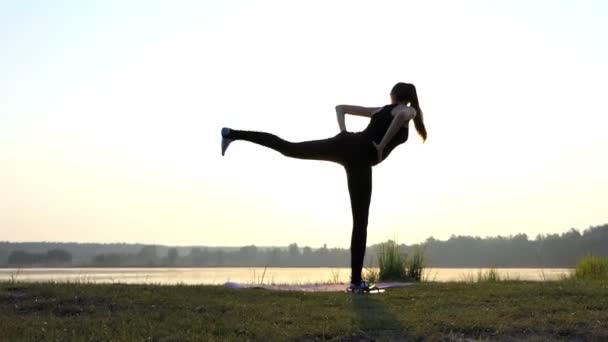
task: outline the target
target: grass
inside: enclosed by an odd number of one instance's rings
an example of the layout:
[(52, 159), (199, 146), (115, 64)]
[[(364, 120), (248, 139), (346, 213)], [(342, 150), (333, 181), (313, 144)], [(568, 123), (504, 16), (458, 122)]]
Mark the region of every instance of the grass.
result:
[(502, 280), (470, 283), (458, 282), (439, 283), (423, 282), (410, 287), (393, 289), (379, 295), (355, 295), (344, 293), (322, 293), (288, 292), (247, 289), (236, 290), (206, 285), (157, 285), (70, 283), (44, 283), (0, 282), (0, 336), (7, 341), (23, 340), (76, 341), (84, 340), (107, 341), (238, 341), (245, 340), (266, 341), (271, 340), (308, 341), (331, 340), (335, 341), (488, 339), (495, 340), (608, 340), (608, 280), (570, 280), (535, 282)]
[(254, 268), (253, 270), (253, 282), (256, 283), (262, 284), (264, 282), (264, 278), (267, 270), (267, 264), (264, 268), (263, 272), (262, 272), (261, 276), (256, 276), (256, 272)]
[(491, 267), (485, 270), (483, 269), (479, 269), (476, 274), (464, 274), (460, 277), (462, 282), (469, 283), (499, 282), (520, 281), (520, 276), (512, 277), (507, 274), (501, 275), (497, 268)]
[(417, 281), (421, 281), (423, 271), (426, 266), (425, 263), (425, 256), (424, 254), (425, 250), (425, 246), (418, 245), (414, 247), (414, 251), (406, 262), (407, 274), (408, 277), (412, 278)]
[(330, 284), (338, 284), (342, 283), (339, 269), (335, 270), (330, 271), (332, 272), (332, 273), (331, 277), (328, 282)]
[(604, 280), (608, 280), (608, 257), (601, 257), (589, 255), (583, 258), (576, 267), (572, 276), (577, 279), (581, 280), (585, 279), (598, 280), (596, 279)]
[(11, 272), (10, 275), (10, 277), (8, 281), (10, 283), (16, 283), (19, 277), (20, 271), (21, 273), (21, 269), (17, 269), (15, 272)]
[(387, 242), (380, 244), (378, 253), (379, 273), (379, 280), (383, 281), (394, 280), (401, 280), (407, 278), (407, 254), (399, 252), (397, 243), (390, 240)]
[(380, 244), (378, 254), (378, 270), (368, 269), (365, 276), (370, 282), (385, 281), (419, 281), (423, 280), (423, 271), (425, 267), (425, 246), (415, 246), (411, 255), (400, 251), (397, 243), (391, 239), (387, 242)]
[(362, 277), (371, 283), (375, 283), (379, 282), (379, 270), (376, 268), (368, 267), (370, 268), (366, 268)]
[(480, 270), (478, 273), (477, 281), (480, 282), (496, 282), (501, 281), (501, 278), (496, 268), (492, 267), (486, 272), (484, 272)]

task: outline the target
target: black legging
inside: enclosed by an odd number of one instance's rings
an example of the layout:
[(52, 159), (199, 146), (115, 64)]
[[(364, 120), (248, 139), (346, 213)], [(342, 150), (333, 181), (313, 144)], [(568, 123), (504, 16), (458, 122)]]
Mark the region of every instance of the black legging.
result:
[(343, 166), (346, 171), (352, 211), (353, 227), (350, 247), (351, 251), (351, 282), (358, 283), (362, 278), (361, 274), (363, 266), (366, 245), (367, 229), (372, 187), (372, 166), (378, 163), (373, 160), (377, 154), (371, 140), (359, 133), (342, 132), (331, 138), (318, 140), (299, 142), (289, 142), (273, 134), (262, 132), (238, 130), (232, 129), (228, 138), (248, 141), (271, 148), (289, 157), (304, 159), (321, 160), (335, 162)]

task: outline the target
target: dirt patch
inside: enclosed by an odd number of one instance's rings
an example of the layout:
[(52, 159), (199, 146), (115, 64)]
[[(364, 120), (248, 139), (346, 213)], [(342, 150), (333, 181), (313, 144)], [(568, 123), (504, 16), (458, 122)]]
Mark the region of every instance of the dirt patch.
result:
[(84, 312), (84, 308), (82, 306), (75, 304), (58, 304), (52, 311), (55, 316), (64, 317), (69, 316), (73, 316), (78, 315)]

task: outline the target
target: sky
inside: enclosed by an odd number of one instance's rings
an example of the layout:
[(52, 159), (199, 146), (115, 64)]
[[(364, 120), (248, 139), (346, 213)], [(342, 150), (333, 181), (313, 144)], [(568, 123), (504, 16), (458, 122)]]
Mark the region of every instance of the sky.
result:
[[(373, 170), (373, 186), (367, 240), (368, 245), (392, 239), (408, 244), (458, 235), (485, 236), (558, 233), (608, 223), (608, 148), (606, 89), (608, 74), (608, 4), (603, 1), (287, 1), (75, 1), (0, 1), (0, 240), (21, 241), (130, 242), (176, 245), (240, 246), (305, 245), (349, 248), (352, 223), (345, 173), (341, 166), (328, 162), (288, 158), (275, 151), (247, 142), (235, 141), (222, 158), (220, 153), (221, 127), (270, 132), (292, 142), (327, 138), (339, 133), (334, 107), (337, 103), (378, 107), (388, 103), (390, 89), (397, 82), (415, 83), (429, 137), (424, 144), (411, 124), (409, 139)], [(348, 131), (364, 130), (369, 118), (347, 116)]]

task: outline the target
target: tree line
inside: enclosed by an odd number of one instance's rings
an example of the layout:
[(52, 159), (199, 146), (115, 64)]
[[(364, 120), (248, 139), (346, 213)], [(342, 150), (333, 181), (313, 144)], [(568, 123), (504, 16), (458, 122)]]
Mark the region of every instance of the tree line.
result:
[(38, 253), (21, 250), (16, 250), (9, 254), (7, 261), (7, 265), (40, 265), (63, 266), (70, 266), (72, 261), (72, 255), (67, 251), (60, 249), (51, 249), (44, 253)]
[[(300, 247), (295, 242), (286, 247), (259, 247), (252, 245), (237, 247), (174, 247), (157, 245), (50, 243), (22, 243), (0, 242), (0, 267), (67, 266), (96, 267), (239, 267), (350, 267), (350, 250), (343, 248), (328, 248), (326, 244), (322, 248)], [(476, 237), (455, 235), (444, 241), (430, 237), (420, 244), (399, 244), (399, 248), (402, 252), (411, 253), (414, 248), (423, 247), (425, 254), (427, 267), (574, 267), (581, 258), (588, 254), (608, 256), (608, 224), (598, 226), (592, 226), (582, 232), (573, 228), (561, 234), (539, 234), (531, 241), (526, 234), (480, 238)], [(380, 244), (367, 247), (364, 264), (368, 267), (377, 266), (377, 254)]]

